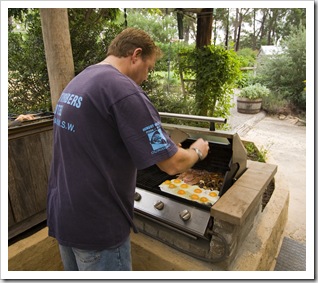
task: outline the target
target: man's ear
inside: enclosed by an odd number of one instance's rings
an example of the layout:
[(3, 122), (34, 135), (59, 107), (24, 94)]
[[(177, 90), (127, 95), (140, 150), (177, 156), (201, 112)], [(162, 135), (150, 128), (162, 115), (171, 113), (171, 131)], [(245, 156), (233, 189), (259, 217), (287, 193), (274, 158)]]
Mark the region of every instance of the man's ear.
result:
[(133, 60), (138, 59), (136, 58), (141, 57), (142, 53), (142, 48), (136, 48), (133, 53), (132, 56)]

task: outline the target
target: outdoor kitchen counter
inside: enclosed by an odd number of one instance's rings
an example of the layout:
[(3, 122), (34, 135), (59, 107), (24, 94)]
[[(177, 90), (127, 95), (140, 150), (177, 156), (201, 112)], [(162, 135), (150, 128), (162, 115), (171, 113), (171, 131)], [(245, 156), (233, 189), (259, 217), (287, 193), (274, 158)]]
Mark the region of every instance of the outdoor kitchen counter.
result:
[[(237, 270), (241, 271), (272, 270), (281, 244), (284, 228), (286, 224), (288, 214), (289, 192), (286, 182), (278, 178), (275, 182), (275, 189), (268, 203), (263, 211), (259, 213), (257, 219), (248, 234), (242, 238), (242, 242), (238, 246), (237, 256), (226, 266), (206, 262), (193, 258), (141, 233), (135, 234), (131, 232), (133, 271), (143, 271), (204, 270), (216, 271)], [(238, 228), (252, 208), (258, 206), (258, 200), (277, 171), (277, 166), (263, 163), (248, 161), (248, 168), (238, 181), (233, 185), (213, 207), (212, 213), (215, 218), (225, 222), (229, 221), (237, 223), (232, 225)], [(29, 237), (9, 246), (9, 255), (8, 270), (62, 270), (56, 239), (47, 236), (47, 227)], [(255, 201), (249, 202), (253, 197)]]
[(273, 178), (277, 171), (277, 166), (270, 164), (247, 160), (247, 169), (244, 173), (222, 197), (211, 207), (211, 215), (216, 218), (230, 223), (236, 225), (241, 225), (245, 220), (247, 216), (253, 207), (258, 204), (259, 199), (261, 198), (265, 190)]

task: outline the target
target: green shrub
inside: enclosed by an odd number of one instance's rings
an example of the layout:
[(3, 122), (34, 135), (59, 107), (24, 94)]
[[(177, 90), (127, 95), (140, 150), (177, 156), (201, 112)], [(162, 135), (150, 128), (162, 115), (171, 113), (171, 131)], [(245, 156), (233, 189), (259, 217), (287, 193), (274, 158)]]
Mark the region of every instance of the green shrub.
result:
[(243, 88), (249, 85), (255, 84), (256, 83), (256, 79), (254, 74), (254, 70), (250, 70), (242, 72), (242, 76), (238, 79), (236, 83), (238, 88)]
[(284, 52), (283, 54), (275, 55), (264, 59), (258, 67), (257, 70), (257, 81), (268, 87), (277, 99), (284, 99), (288, 101), (296, 107), (302, 110), (306, 110), (306, 94), (304, 81), (306, 80), (306, 31), (304, 28), (294, 29), (291, 34), (282, 44)]
[(8, 112), (18, 114), (30, 112), (36, 112), (41, 110), (50, 111), (51, 107), (51, 101), (48, 74), (46, 64), (39, 12), (36, 10), (29, 15), (33, 18), (28, 24), (26, 32), (14, 32), (12, 31), (8, 33), (8, 108)]
[(266, 97), (270, 94), (270, 90), (265, 86), (262, 85), (258, 83), (255, 83), (257, 84), (247, 86), (247, 87), (242, 88), (242, 89), (238, 95), (240, 97), (244, 97), (250, 99), (257, 99), (261, 98)]
[(223, 117), (228, 117), (231, 107), (231, 95), (237, 80), (241, 75), (240, 67), (238, 58), (236, 54), (233, 50), (227, 50), (222, 46), (209, 45), (199, 49), (192, 49), (184, 50), (180, 62), (180, 68), (184, 71), (185, 75), (195, 79), (192, 89), (192, 92), (195, 96), (195, 100), (196, 114), (204, 116), (209, 116), (214, 117), (218, 116)]
[(256, 61), (257, 51), (253, 50), (250, 48), (242, 48), (244, 49), (240, 49), (237, 53), (240, 62), (240, 66), (243, 67), (254, 67)]

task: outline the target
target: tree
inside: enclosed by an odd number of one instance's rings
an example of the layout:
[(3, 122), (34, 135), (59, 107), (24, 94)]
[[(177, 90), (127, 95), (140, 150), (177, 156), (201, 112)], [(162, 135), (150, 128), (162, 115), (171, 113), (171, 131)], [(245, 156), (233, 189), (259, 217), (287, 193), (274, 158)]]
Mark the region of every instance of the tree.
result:
[(132, 8), (134, 9), (126, 9), (127, 13), (127, 23), (129, 27), (134, 27), (139, 28), (149, 33), (155, 42), (159, 42), (163, 44), (167, 44), (173, 39), (178, 38), (177, 19), (175, 14), (173, 10), (159, 9)]
[(245, 9), (236, 9), (236, 27), (234, 27), (238, 30), (235, 33), (236, 37), (234, 37), (235, 43), (235, 51), (237, 51), (239, 50), (240, 40), (242, 25), (244, 17), (248, 14), (249, 10), (249, 8)]
[(291, 34), (283, 40), (282, 45), (284, 49), (284, 53), (275, 55), (268, 58), (264, 57), (260, 66), (257, 70), (257, 81), (268, 87), (272, 91), (272, 95), (279, 99), (283, 98), (292, 103), (296, 108), (306, 110), (306, 92), (304, 92), (306, 76), (306, 31), (304, 27), (300, 27), (297, 29), (295, 28), (291, 30)]
[(52, 104), (52, 109), (54, 110), (58, 100), (64, 88), (74, 76), (74, 67), (72, 51), (69, 28), (67, 9), (50, 9), (42, 8), (40, 11), (44, 44), (49, 78)]
[[(189, 33), (191, 29), (194, 29), (193, 24), (196, 18), (196, 48), (201, 48), (211, 44), (212, 30), (213, 18), (213, 14), (214, 8), (179, 8), (173, 10), (177, 18), (177, 14), (182, 14), (186, 26), (185, 30)], [(186, 34), (186, 43), (188, 40), (189, 35)], [(192, 15), (197, 15), (195, 16)]]
[(120, 13), (120, 9), (109, 9), (73, 8), (69, 8), (68, 12), (70, 32), (72, 47), (75, 71), (75, 75), (79, 73), (87, 67), (105, 59), (107, 49), (112, 39), (120, 32), (124, 29), (124, 20), (117, 24), (113, 23)]

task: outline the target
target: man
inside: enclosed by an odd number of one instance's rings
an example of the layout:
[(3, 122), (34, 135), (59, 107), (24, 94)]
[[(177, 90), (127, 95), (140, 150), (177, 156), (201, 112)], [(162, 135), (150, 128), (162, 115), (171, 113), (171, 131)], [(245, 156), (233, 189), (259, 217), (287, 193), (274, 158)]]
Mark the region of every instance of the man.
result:
[(148, 74), (155, 66), (155, 62), (161, 55), (160, 51), (146, 32), (129, 27), (119, 34), (110, 44), (105, 60), (87, 68), (70, 82), (63, 92), (56, 107), (54, 121), (54, 148), (48, 189), (47, 220), (50, 235), (58, 240), (65, 270), (131, 270), (130, 241), (129, 235), (131, 226), (136, 231), (133, 222), (133, 209), (137, 170), (156, 164), (162, 170), (171, 175), (182, 172), (193, 166), (198, 160), (206, 157), (209, 147), (206, 141), (199, 139), (193, 143), (189, 149), (183, 149), (175, 145), (161, 126), (160, 117), (157, 111), (139, 86), (147, 78)]

